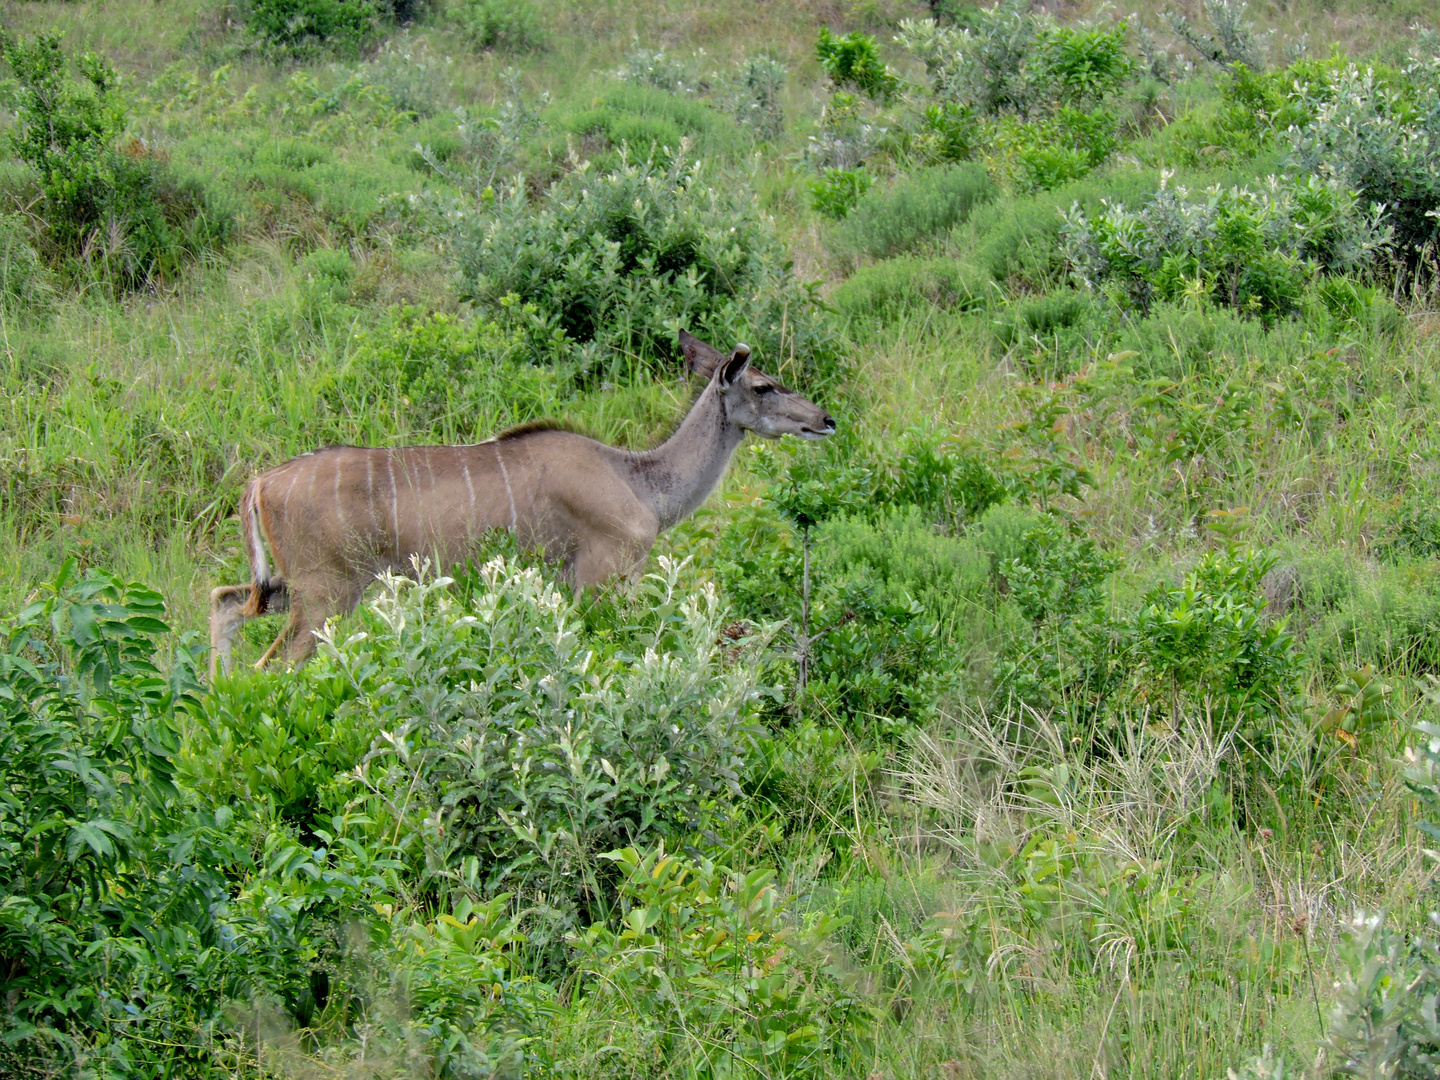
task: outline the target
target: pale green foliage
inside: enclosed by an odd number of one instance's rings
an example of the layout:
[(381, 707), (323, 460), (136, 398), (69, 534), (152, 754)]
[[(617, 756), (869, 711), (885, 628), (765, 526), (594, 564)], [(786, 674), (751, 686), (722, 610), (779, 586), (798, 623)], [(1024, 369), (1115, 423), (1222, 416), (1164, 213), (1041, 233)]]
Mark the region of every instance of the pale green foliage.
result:
[(1313, 118), (1288, 130), (1294, 164), (1305, 173), (1333, 178), (1338, 183), (1356, 190), (1371, 204), (1383, 205), (1387, 221), (1392, 222), (1399, 248), (1407, 257), (1437, 233), (1440, 210), (1440, 55), (1431, 55), (1406, 70), (1408, 87), (1378, 78), (1374, 69), (1348, 65), (1326, 85), (1297, 84), (1293, 96)]
[(1343, 932), (1342, 958), (1346, 971), (1336, 988), (1336, 1000), (1331, 1012), (1327, 1043), (1338, 1059), (1337, 1074), (1375, 1080), (1394, 1077), (1417, 1078), (1433, 1076), (1440, 1061), (1440, 1023), (1437, 1019), (1437, 1002), (1440, 998), (1440, 952), (1432, 942), (1417, 937), (1407, 940), (1407, 934), (1386, 925), (1385, 915), (1359, 912)]
[(982, 116), (1013, 112), (1028, 116), (1066, 105), (1088, 111), (1119, 90), (1129, 77), (1131, 65), (1124, 47), (1126, 28), (1123, 22), (1112, 30), (1059, 27), (1048, 16), (1035, 14), (1022, 4), (1007, 1), (981, 13), (978, 30), (958, 30), (934, 21), (903, 21), (898, 43), (925, 64), (936, 98), (975, 108)]
[(600, 854), (615, 847), (651, 844), (666, 836), (680, 837), (700, 825), (712, 800), (735, 791), (750, 737), (746, 720), (754, 683), (744, 666), (724, 666), (716, 645), (725, 613), (711, 586), (693, 590), (682, 584), (681, 567), (667, 561), (649, 580), (622, 649), (600, 652), (583, 639), (571, 602), (538, 571), (497, 559), (481, 568), (472, 599), (462, 604), (449, 591), (450, 579), (388, 579), (367, 612), (363, 631), (322, 640), (317, 678), (331, 668), (344, 674), (355, 694), (336, 714), (373, 717), (384, 734), (359, 776), (383, 801), (425, 877), (480, 888), (541, 888), (562, 912), (578, 901), (602, 902)]
[(1252, 23), (1246, 18), (1247, 4), (1242, 0), (1203, 0), (1202, 9), (1211, 32), (1207, 33), (1194, 27), (1183, 14), (1168, 11), (1167, 18), (1174, 32), (1204, 60), (1223, 67), (1244, 66), (1255, 72), (1264, 70), (1269, 33), (1256, 33)]
[(342, 365), (319, 378), (317, 391), (326, 408), (334, 414), (373, 424), (380, 419), (392, 430), (419, 438), (459, 439), (485, 437), (506, 426), (553, 414), (570, 395), (567, 373), (533, 363), (523, 334), (480, 319), (467, 324), (449, 315), (402, 307), (390, 310), (374, 328), (359, 333)]
[(973, 207), (994, 197), (996, 191), (982, 167), (971, 165), (944, 165), (922, 170), (884, 188), (876, 188), (862, 195), (843, 226), (836, 231), (835, 245), (839, 250), (883, 258), (905, 251), (965, 220)]
[(17, 314), (39, 314), (46, 310), (54, 298), (54, 288), (49, 270), (41, 260), (22, 221), (14, 216), (6, 215), (0, 218), (0, 304), (9, 312)]
[(1367, 210), (1354, 192), (1337, 182), (1310, 174), (1302, 178), (1270, 177), (1262, 187), (1213, 187), (1197, 200), (1183, 187), (1165, 188), (1134, 211), (1117, 202), (1090, 213), (1071, 209), (1062, 234), (1063, 250), (1076, 282), (1090, 289), (1112, 287), (1128, 301), (1148, 305), (1153, 299), (1211, 301), (1243, 311), (1270, 316), (1289, 314), (1296, 306), (1306, 283), (1321, 274), (1364, 270), (1382, 254), (1391, 236), (1379, 209)]

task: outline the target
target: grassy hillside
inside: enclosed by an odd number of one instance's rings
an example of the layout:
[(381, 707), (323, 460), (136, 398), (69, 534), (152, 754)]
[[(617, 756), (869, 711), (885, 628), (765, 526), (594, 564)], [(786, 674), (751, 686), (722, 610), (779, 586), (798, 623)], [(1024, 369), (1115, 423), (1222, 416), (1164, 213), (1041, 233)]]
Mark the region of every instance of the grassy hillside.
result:
[[(0, 929), (0, 1074), (22, 1076), (1427, 1077), (1438, 1045), (1432, 839), (1440, 833), (1440, 464), (1440, 48), (1421, 2), (1145, 7), (930, 4), (291, 0), (153, 5), (117, 0), (5, 6), (0, 211)], [(824, 444), (746, 443), (719, 494), (657, 543), (644, 586), (574, 599), (544, 566), (495, 537), (466, 565), (381, 580), (303, 669), (204, 678), (209, 589), (249, 578), (235, 507), (252, 475), (316, 446), (478, 441), (511, 424), (548, 417), (621, 446), (654, 446), (694, 396), (675, 343), (682, 326), (723, 347), (746, 340), (759, 364), (834, 413), (841, 430)], [(273, 617), (246, 624), (238, 650), (253, 661), (280, 628)]]

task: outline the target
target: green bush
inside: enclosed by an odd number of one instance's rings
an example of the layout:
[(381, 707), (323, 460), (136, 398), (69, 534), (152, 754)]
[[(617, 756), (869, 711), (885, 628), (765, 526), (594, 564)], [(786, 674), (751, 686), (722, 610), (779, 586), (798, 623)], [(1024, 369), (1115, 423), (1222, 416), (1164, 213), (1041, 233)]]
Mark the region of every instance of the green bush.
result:
[(872, 178), (860, 169), (826, 168), (809, 182), (813, 208), (827, 219), (838, 220), (845, 218), (859, 203), (872, 184)]
[(506, 53), (532, 52), (545, 49), (549, 41), (549, 35), (539, 10), (532, 0), (460, 0), (450, 10), (450, 16), (466, 39), (476, 48)]
[(1291, 710), (1297, 692), (1302, 663), (1293, 636), (1286, 631), (1287, 618), (1267, 618), (1262, 581), (1275, 564), (1277, 557), (1232, 545), (1226, 551), (1207, 553), (1177, 588), (1162, 585), (1145, 596), (1134, 626), (1136, 673), (1145, 700), (1170, 702), (1175, 710), (1196, 709), (1253, 743), (1268, 732), (1268, 721)]
[(571, 939), (581, 958), (581, 977), (588, 991), (584, 1013), (597, 1018), (622, 1012), (645, 1018), (634, 1052), (645, 1054), (672, 1075), (711, 1070), (713, 1046), (776, 1077), (832, 1076), (852, 1055), (859, 1060), (862, 1005), (828, 967), (822, 944), (838, 921), (819, 912), (801, 921), (787, 915), (770, 870), (732, 871), (708, 860), (671, 856), (662, 848), (645, 853), (629, 849), (610, 853), (620, 872), (618, 929), (597, 925)]
[(827, 27), (821, 27), (815, 54), (837, 87), (852, 87), (872, 97), (888, 100), (899, 90), (899, 80), (886, 66), (880, 56), (875, 39), (858, 31), (837, 38)]
[(87, 85), (83, 89), (69, 78), (59, 35), (41, 33), (32, 43), (5, 34), (2, 51), (16, 78), (16, 123), (9, 136), (15, 154), (36, 174), (47, 241), (58, 257), (69, 265), (129, 289), (174, 274), (185, 260), (226, 241), (231, 223), (210, 204), (200, 182), (173, 174), (138, 138), (122, 144), (126, 107), (115, 85), (115, 73), (101, 56), (87, 52), (77, 63)]
[(1076, 282), (1088, 288), (1106, 288), (1143, 309), (1155, 300), (1214, 303), (1271, 320), (1297, 310), (1307, 283), (1321, 273), (1357, 272), (1376, 262), (1391, 237), (1375, 214), (1364, 211), (1355, 192), (1311, 174), (1302, 179), (1272, 177), (1263, 189), (1211, 187), (1203, 201), (1191, 200), (1185, 188), (1164, 189), (1134, 212), (1117, 203), (1093, 212), (1073, 212), (1066, 217), (1062, 248)]
[(367, 757), (356, 783), (372, 793), (378, 836), (396, 834), (430, 888), (542, 890), (560, 923), (573, 926), (580, 908), (604, 911), (606, 869), (598, 857), (615, 847), (683, 839), (723, 809), (728, 793), (736, 790), (752, 735), (748, 725), (754, 676), (746, 666), (725, 666), (717, 643), (726, 616), (711, 587), (690, 592), (681, 582), (679, 566), (663, 561), (634, 608), (620, 607), (611, 638), (583, 634), (573, 606), (539, 572), (496, 558), (452, 594), (448, 578), (419, 582), (388, 578), (379, 596), (362, 610), (360, 631), (342, 639), (322, 639), (320, 659), (303, 670), (305, 680), (339, 677), (354, 689), (337, 718), (361, 717), (388, 733)]
[(248, 0), (247, 25), (268, 46), (288, 52), (304, 54), (328, 47), (352, 55), (374, 36), (382, 10), (379, 0)]
[(175, 756), (184, 717), (198, 705), (197, 667), (203, 652), (188, 638), (165, 650), (164, 602), (150, 589), (96, 572), (77, 580), (72, 560), (41, 591), (41, 598), (0, 625), (0, 989), (8, 1004), (0, 1020), (0, 1066), (67, 1073), (83, 1064), (97, 1072), (179, 1074), (205, 1056), (203, 1027), (217, 1019), (225, 999), (266, 981), (263, 963), (247, 972), (237, 953), (218, 949), (228, 889), (223, 870), (246, 857), (228, 827), (233, 815), (228, 807), (188, 808), (175, 787)]
[(1112, 28), (1057, 26), (1048, 16), (1033, 14), (1024, 4), (1008, 2), (977, 13), (975, 26), (962, 30), (937, 22), (904, 21), (899, 42), (926, 66), (936, 104), (925, 112), (925, 127), (935, 128), (941, 119), (965, 120), (976, 129), (961, 139), (984, 156), (998, 174), (1023, 191), (1049, 190), (1087, 173), (1108, 158), (1118, 145), (1116, 117), (1108, 103), (1130, 83), (1134, 68), (1126, 49), (1127, 26), (1123, 21)]
[(886, 258), (907, 250), (965, 220), (974, 207), (994, 197), (996, 190), (984, 169), (974, 164), (961, 166), (946, 165), (929, 168), (905, 176), (892, 185), (864, 193), (834, 235), (833, 246), (840, 251), (880, 258)]
[(1377, 71), (1349, 66), (1318, 87), (1304, 86), (1293, 91), (1314, 118), (1289, 128), (1292, 162), (1300, 171), (1334, 178), (1335, 182), (1355, 189), (1367, 204), (1377, 209), (1392, 228), (1398, 253), (1413, 266), (1421, 257), (1421, 251), (1440, 234), (1440, 70), (1440, 55), (1431, 55), (1407, 69), (1398, 86)]
[(829, 300), (840, 314), (853, 322), (887, 322), (918, 305), (930, 304), (943, 310), (956, 309), (963, 311), (982, 307), (986, 303), (988, 283), (981, 274), (951, 259), (930, 259), (903, 257), (873, 264), (860, 269), (833, 292)]
[(583, 168), (552, 185), (535, 208), (521, 189), (496, 203), (495, 213), (465, 227), (456, 242), (463, 294), (489, 315), (500, 315), (514, 296), (535, 307), (535, 321), (560, 355), (573, 357), (583, 372), (626, 371), (636, 361), (654, 363), (674, 356), (676, 334), (681, 327), (718, 342), (746, 341), (772, 370), (792, 362), (797, 373), (829, 373), (833, 358), (816, 297), (789, 275), (789, 260), (770, 223), (760, 216), (748, 192), (737, 185), (711, 186), (698, 166), (678, 155), (668, 164), (627, 161), (610, 174)]

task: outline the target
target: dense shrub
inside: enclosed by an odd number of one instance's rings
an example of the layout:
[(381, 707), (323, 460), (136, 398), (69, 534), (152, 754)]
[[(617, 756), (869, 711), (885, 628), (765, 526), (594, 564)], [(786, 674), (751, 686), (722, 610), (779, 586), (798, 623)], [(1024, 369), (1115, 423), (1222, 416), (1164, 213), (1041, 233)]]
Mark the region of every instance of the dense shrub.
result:
[(1118, 118), (1107, 103), (1130, 82), (1133, 66), (1126, 50), (1127, 27), (1122, 21), (1112, 29), (1062, 27), (1016, 3), (1004, 3), (977, 14), (978, 26), (964, 31), (935, 22), (904, 22), (899, 41), (925, 64), (935, 100), (953, 113), (927, 109), (925, 127), (938, 128), (942, 119), (961, 130), (968, 122), (974, 133), (946, 135), (948, 141), (966, 145), (983, 154), (997, 173), (1022, 191), (1048, 190), (1084, 174), (1104, 161), (1117, 146)]
[(166, 658), (159, 643), (168, 632), (161, 597), (147, 588), (98, 573), (77, 581), (71, 561), (37, 601), (0, 625), (0, 989), (8, 1004), (0, 1018), (0, 1067), (25, 1065), (26, 1072), (67, 1071), (84, 1058), (96, 1070), (150, 1069), (168, 1075), (204, 1054), (200, 1026), (246, 983), (243, 968), (214, 951), (221, 935), (216, 912), (227, 892), (220, 868), (237, 854), (227, 830), (228, 807), (190, 813), (177, 804), (174, 759), (184, 713), (196, 707), (198, 650), (187, 642)]
[(858, 31), (837, 38), (827, 27), (821, 27), (815, 53), (836, 86), (853, 88), (874, 98), (889, 99), (899, 89), (899, 80), (886, 66), (880, 56), (875, 39)]
[(1154, 299), (1211, 302), (1271, 318), (1296, 310), (1307, 282), (1320, 272), (1343, 273), (1365, 269), (1385, 250), (1390, 235), (1375, 213), (1366, 213), (1354, 191), (1311, 174), (1303, 179), (1271, 178), (1262, 190), (1210, 188), (1204, 201), (1191, 200), (1185, 188), (1165, 189), (1135, 211), (1116, 203), (1100, 211), (1067, 215), (1063, 239), (1065, 255), (1077, 282), (1088, 288), (1116, 288), (1127, 302), (1146, 306)]
[(1348, 66), (1328, 83), (1313, 87), (1298, 84), (1293, 94), (1314, 117), (1289, 129), (1293, 161), (1300, 170), (1334, 178), (1335, 182), (1355, 189), (1365, 201), (1383, 211), (1402, 257), (1417, 260), (1421, 248), (1440, 234), (1440, 126), (1440, 54), (1410, 66), (1399, 87), (1374, 70)]
[(505, 53), (536, 51), (547, 47), (549, 35), (539, 10), (532, 0), (462, 0), (450, 9), (450, 16), (466, 39), (477, 48)]
[(1428, 38), (1421, 38), (1415, 61), (1402, 70), (1378, 64), (1361, 68), (1339, 54), (1324, 60), (1300, 60), (1283, 70), (1262, 75), (1241, 64), (1222, 80), (1220, 105), (1181, 117), (1164, 139), (1163, 158), (1187, 165), (1222, 159), (1247, 160), (1267, 151), (1286, 149), (1286, 165), (1302, 175), (1320, 176), (1354, 191), (1394, 229), (1396, 251), (1413, 266), (1425, 244), (1436, 237), (1434, 211), (1440, 204), (1440, 187), (1436, 186), (1440, 98), (1436, 86), (1440, 63)]
[(613, 174), (581, 169), (551, 186), (535, 209), (520, 190), (498, 201), (493, 216), (476, 217), (457, 238), (463, 293), (489, 314), (501, 312), (512, 296), (535, 306), (537, 322), (558, 342), (556, 348), (592, 372), (627, 369), (635, 360), (649, 364), (674, 355), (676, 334), (681, 326), (716, 342), (748, 341), (771, 370), (792, 359), (800, 371), (827, 372), (832, 361), (813, 295), (790, 276), (788, 259), (769, 222), (761, 217), (747, 191), (738, 185), (711, 186), (698, 166), (678, 155), (669, 163), (624, 161)]
[(882, 259), (909, 249), (965, 220), (973, 207), (994, 197), (996, 190), (984, 169), (974, 164), (959, 166), (937, 166), (905, 176), (892, 185), (873, 189), (861, 196), (841, 227), (836, 230), (833, 246), (838, 250)]
[(724, 666), (717, 643), (726, 618), (712, 588), (686, 592), (677, 566), (666, 562), (647, 587), (608, 648), (598, 638), (586, 642), (571, 604), (537, 571), (496, 559), (465, 586), (471, 596), (456, 600), (446, 578), (418, 583), (392, 578), (363, 613), (361, 634), (322, 641), (321, 659), (306, 669), (305, 678), (343, 677), (354, 693), (337, 711), (337, 723), (374, 723), (389, 734), (366, 759), (362, 780), (379, 801), (373, 812), (386, 818), (433, 887), (462, 881), (489, 894), (501, 889), (543, 890), (558, 919), (570, 926), (578, 904), (604, 910), (602, 853), (616, 847), (679, 840), (698, 828), (736, 786), (751, 734), (747, 726), (754, 678), (745, 668)]
[(353, 54), (374, 35), (382, 10), (378, 0), (248, 0), (247, 25), (268, 46), (294, 53), (305, 53), (326, 47)]
[(16, 124), (9, 135), (14, 152), (36, 175), (40, 196), (39, 212), (46, 228), (45, 239), (62, 261), (128, 289), (174, 273), (184, 261), (225, 241), (231, 223), (211, 207), (203, 186), (196, 179), (177, 176), (139, 139), (122, 142), (126, 107), (116, 87), (116, 74), (102, 57), (87, 52), (78, 62), (86, 84), (83, 88), (69, 78), (59, 35), (41, 34), (31, 43), (6, 34), (2, 51), (16, 78)]

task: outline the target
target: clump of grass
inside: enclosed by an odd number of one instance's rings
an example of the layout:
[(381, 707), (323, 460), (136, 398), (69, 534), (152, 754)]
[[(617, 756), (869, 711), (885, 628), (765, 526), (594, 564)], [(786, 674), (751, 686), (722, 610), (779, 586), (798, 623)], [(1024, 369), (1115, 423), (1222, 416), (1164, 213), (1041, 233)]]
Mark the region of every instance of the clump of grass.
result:
[(906, 176), (889, 186), (873, 188), (862, 196), (840, 226), (835, 229), (832, 244), (837, 251), (883, 259), (911, 249), (965, 221), (973, 209), (995, 197), (998, 192), (984, 168), (973, 164), (934, 166)]

